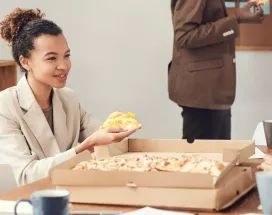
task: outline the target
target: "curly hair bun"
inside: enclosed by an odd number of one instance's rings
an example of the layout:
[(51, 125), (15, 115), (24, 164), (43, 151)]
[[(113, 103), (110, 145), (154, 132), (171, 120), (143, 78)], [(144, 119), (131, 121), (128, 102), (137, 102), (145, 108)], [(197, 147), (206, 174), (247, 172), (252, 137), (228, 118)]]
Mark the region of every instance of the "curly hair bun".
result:
[(13, 39), (17, 36), (22, 28), (29, 22), (33, 20), (40, 19), (41, 19), (46, 15), (43, 13), (38, 9), (26, 9), (16, 8), (10, 13), (6, 16), (4, 20), (0, 24), (0, 33), (2, 38), (10, 44), (12, 44)]

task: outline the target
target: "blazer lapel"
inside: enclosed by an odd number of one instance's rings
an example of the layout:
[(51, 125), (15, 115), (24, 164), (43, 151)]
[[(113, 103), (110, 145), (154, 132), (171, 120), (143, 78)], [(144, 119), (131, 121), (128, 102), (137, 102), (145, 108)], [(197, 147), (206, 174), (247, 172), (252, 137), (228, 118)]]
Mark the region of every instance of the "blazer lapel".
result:
[(44, 114), (36, 100), (33, 94), (31, 89), (28, 84), (26, 77), (24, 76), (19, 82), (17, 88), (18, 86), (18, 97), (21, 108), (26, 109), (26, 113), (23, 117), (30, 130), (31, 130), (37, 141), (41, 147), (45, 155), (45, 157), (51, 157), (59, 153), (60, 152), (59, 147), (55, 138), (45, 117)]
[(66, 114), (64, 110), (61, 102), (59, 98), (58, 94), (56, 90), (54, 90), (52, 102), (53, 104), (53, 112), (54, 130), (54, 134), (57, 142), (59, 146), (61, 152), (66, 151), (68, 146), (68, 134), (66, 118)]

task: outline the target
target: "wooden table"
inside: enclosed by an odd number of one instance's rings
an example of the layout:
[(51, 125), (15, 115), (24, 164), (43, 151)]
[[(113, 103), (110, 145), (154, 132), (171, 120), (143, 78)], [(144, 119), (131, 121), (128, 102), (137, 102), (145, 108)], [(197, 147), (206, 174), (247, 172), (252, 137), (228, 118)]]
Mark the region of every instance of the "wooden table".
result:
[[(207, 212), (195, 212), (196, 214), (203, 215), (209, 215), (216, 214), (220, 215), (227, 214), (231, 215), (235, 214), (256, 213), (262, 214), (260, 213), (262, 212), (257, 209), (260, 204), (258, 193), (256, 188), (251, 191), (244, 197), (237, 202), (229, 208), (217, 213)], [(50, 189), (54, 188), (49, 177), (45, 179), (41, 180), (25, 186), (20, 187), (5, 193), (0, 193), (0, 200), (16, 200), (20, 198), (29, 198), (32, 192), (37, 190), (46, 189)], [(72, 210), (109, 210), (127, 212), (132, 211), (138, 209), (138, 208), (127, 207), (105, 206), (94, 205), (86, 204), (72, 204), (71, 207)], [(257, 167), (257, 165), (261, 163), (262, 159), (257, 159), (248, 161), (253, 168)], [(267, 148), (259, 148), (266, 153), (272, 154)], [(194, 212), (193, 210), (188, 212)]]

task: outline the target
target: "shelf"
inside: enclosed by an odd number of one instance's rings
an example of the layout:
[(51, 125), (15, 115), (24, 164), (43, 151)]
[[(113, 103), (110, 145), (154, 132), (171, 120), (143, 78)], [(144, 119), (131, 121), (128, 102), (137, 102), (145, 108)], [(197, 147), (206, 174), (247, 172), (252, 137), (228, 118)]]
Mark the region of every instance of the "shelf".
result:
[(4, 90), (8, 88), (16, 85), (17, 83), (17, 66), (15, 61), (5, 60), (0, 60), (0, 91)]
[(16, 66), (16, 62), (15, 61), (7, 60), (0, 60), (0, 67), (12, 66)]

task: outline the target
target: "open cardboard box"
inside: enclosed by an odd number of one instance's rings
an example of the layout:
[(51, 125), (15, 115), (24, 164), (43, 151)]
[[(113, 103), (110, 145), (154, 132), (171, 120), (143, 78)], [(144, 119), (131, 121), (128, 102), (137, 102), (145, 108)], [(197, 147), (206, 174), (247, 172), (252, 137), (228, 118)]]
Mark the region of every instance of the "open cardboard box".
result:
[[(214, 140), (196, 140), (193, 144), (189, 144), (186, 140), (166, 140), (144, 139), (130, 139), (117, 143), (106, 146), (95, 147), (94, 155), (86, 151), (76, 156), (72, 159), (61, 164), (52, 169), (50, 173), (53, 184), (59, 188), (68, 190), (70, 193), (70, 202), (75, 203), (87, 203), (117, 205), (144, 206), (178, 208), (200, 210), (220, 210), (229, 206), (239, 199), (254, 187), (256, 183), (250, 166), (240, 166), (238, 165), (254, 154), (255, 150), (254, 141)], [(225, 169), (216, 181), (210, 174), (196, 173), (172, 172), (113, 172), (93, 171), (71, 170), (79, 162), (93, 159), (93, 155), (98, 158), (105, 158), (111, 156), (129, 155), (133, 153), (166, 153), (174, 156), (180, 153), (195, 153), (213, 157), (227, 164)]]

